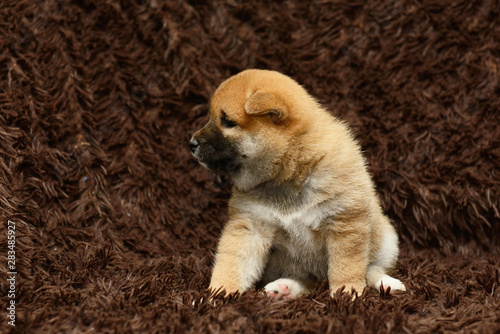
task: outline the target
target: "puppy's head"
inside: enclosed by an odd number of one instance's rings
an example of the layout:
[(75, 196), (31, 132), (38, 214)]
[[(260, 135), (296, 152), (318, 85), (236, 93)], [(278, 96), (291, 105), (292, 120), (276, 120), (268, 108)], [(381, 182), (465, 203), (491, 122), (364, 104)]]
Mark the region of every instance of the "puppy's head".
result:
[(219, 86), (210, 102), (210, 118), (207, 124), (200, 130), (194, 134), (190, 143), (190, 148), (193, 154), (204, 167), (214, 170), (224, 170), (230, 173), (236, 185), (246, 188), (271, 178), (279, 172), (280, 163), (292, 138), (296, 137), (301, 127), (296, 116), (297, 99), (305, 98), (310, 100), (309, 95), (294, 81), (288, 77), (277, 72), (260, 70), (247, 70), (228, 79)]

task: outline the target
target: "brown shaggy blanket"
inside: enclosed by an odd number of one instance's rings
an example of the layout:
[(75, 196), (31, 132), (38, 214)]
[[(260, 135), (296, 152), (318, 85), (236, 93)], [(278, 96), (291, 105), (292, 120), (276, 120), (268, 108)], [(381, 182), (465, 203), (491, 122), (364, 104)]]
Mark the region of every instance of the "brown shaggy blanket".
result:
[[(500, 2), (496, 0), (307, 1), (83, 0), (1, 0), (0, 5), (0, 189), (1, 305), (0, 332), (39, 333), (223, 333), (242, 332), (275, 333), (440, 333), (445, 332), (500, 333)], [(190, 155), (188, 144), (191, 135), (207, 121), (208, 100), (220, 81), (246, 68), (275, 69), (293, 77), (334, 114), (349, 122), (364, 149), (384, 207), (400, 234), (402, 252), (394, 276), (404, 281), (409, 291), (386, 296), (370, 289), (353, 302), (346, 293), (329, 297), (327, 282), (319, 282), (314, 292), (292, 301), (275, 302), (256, 290), (237, 295), (217, 294), (214, 305), (208, 302), (208, 286), (217, 240), (226, 218), (230, 184), (227, 174), (206, 172)]]

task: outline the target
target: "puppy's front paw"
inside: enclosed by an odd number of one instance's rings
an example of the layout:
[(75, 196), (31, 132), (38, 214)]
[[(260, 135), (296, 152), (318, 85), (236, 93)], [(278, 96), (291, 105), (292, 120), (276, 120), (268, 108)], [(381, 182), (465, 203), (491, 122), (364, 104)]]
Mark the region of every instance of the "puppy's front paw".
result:
[(343, 288), (343, 293), (347, 293), (349, 294), (354, 290), (355, 293), (353, 295), (353, 300), (358, 296), (359, 296), (363, 293), (364, 289), (367, 286), (363, 283), (353, 283), (349, 284), (335, 285), (330, 287), (331, 290), (330, 295), (333, 297), (338, 290), (342, 288)]
[(286, 300), (298, 297), (306, 290), (302, 285), (302, 284), (292, 279), (279, 279), (267, 284), (264, 288), (268, 296), (278, 300)]

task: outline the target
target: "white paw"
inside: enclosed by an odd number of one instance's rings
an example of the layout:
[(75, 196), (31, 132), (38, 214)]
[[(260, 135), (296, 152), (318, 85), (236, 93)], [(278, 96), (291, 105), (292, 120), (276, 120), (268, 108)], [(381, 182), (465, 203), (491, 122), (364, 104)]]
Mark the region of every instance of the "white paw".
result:
[(295, 298), (301, 295), (305, 290), (302, 284), (292, 279), (286, 279), (282, 278), (267, 284), (264, 288), (268, 296), (278, 300), (285, 300)]
[(384, 291), (387, 291), (390, 286), (390, 290), (391, 294), (392, 292), (397, 290), (402, 291), (406, 291), (406, 288), (404, 284), (399, 280), (395, 278), (386, 275), (378, 281), (375, 285), (375, 287), (379, 292), (381, 286)]

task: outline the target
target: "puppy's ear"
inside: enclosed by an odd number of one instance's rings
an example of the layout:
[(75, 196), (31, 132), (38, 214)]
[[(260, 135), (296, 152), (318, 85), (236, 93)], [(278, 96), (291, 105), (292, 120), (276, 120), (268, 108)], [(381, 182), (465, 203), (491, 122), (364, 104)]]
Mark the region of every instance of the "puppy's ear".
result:
[(269, 114), (271, 118), (274, 123), (279, 123), (284, 121), (288, 115), (288, 109), (282, 98), (277, 95), (271, 93), (260, 91), (256, 91), (246, 100), (244, 108), (247, 114), (254, 115), (262, 115)]

